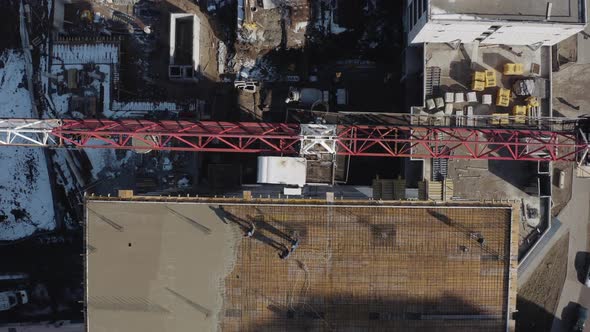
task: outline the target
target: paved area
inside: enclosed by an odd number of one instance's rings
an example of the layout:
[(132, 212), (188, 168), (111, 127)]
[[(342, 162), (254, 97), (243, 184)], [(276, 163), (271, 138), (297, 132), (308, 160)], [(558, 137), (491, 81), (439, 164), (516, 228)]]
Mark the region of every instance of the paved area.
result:
[(590, 64), (575, 64), (553, 74), (553, 99), (552, 103), (554, 116), (577, 117), (581, 115), (590, 114), (590, 99), (587, 94), (587, 88), (590, 83)]
[[(578, 53), (578, 58), (577, 64), (590, 64), (590, 25), (588, 25), (582, 32), (577, 35)], [(586, 10), (590, 13), (590, 9)]]
[[(553, 80), (552, 105), (555, 116), (577, 117), (578, 115), (590, 114), (590, 99), (587, 95), (587, 88), (590, 82), (590, 24), (584, 30), (577, 35), (578, 50), (577, 55), (577, 64), (571, 65), (560, 71), (553, 73)], [(590, 6), (586, 11), (590, 15)]]
[[(579, 252), (586, 254), (588, 246), (588, 237), (590, 194), (590, 179), (574, 179), (572, 191), (572, 198), (568, 205), (560, 213), (559, 218), (565, 227), (561, 227), (570, 230), (570, 235), (568, 253), (567, 275), (558, 306), (556, 310), (552, 331), (565, 331), (571, 323), (572, 315), (572, 311), (574, 307), (572, 303), (579, 303), (586, 307), (590, 307), (590, 289), (585, 287), (578, 279), (578, 272), (574, 263)], [(590, 331), (590, 326), (587, 326), (585, 331)]]

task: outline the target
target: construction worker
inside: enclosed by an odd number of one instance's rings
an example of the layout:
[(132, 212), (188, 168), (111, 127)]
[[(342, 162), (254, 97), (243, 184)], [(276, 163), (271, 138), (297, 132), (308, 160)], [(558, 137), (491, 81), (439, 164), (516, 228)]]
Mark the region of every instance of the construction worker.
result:
[(245, 235), (245, 237), (248, 237), (249, 238), (253, 236), (255, 231), (255, 227), (253, 223), (251, 221), (250, 223), (250, 227), (247, 231)]
[(485, 243), (485, 239), (480, 233), (480, 236), (477, 240), (478, 243), (483, 246)]
[(299, 243), (299, 239), (296, 239), (291, 241), (291, 253), (294, 252), (297, 247), (298, 247)]
[(287, 259), (290, 255), (292, 252), (292, 251), (285, 247), (284, 250), (283, 250), (279, 253), (279, 257), (282, 259)]

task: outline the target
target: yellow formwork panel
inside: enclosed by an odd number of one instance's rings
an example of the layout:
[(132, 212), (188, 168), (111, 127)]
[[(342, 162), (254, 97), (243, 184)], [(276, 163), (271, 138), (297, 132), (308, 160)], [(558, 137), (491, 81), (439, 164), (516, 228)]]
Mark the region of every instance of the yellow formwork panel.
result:
[(497, 83), (495, 71), (491, 70), (486, 70), (485, 73), (485, 86), (486, 88), (491, 87), (496, 87), (497, 85)]
[(510, 102), (510, 95), (511, 93), (509, 89), (501, 88), (498, 91), (497, 95), (496, 106), (508, 107)]
[(471, 90), (476, 91), (483, 91), (485, 88), (485, 83), (482, 81), (478, 81), (474, 80), (472, 83)]
[(472, 84), (471, 89), (475, 91), (483, 91), (485, 88), (485, 72), (477, 71), (475, 72), (474, 72)]
[(506, 75), (522, 75), (524, 72), (524, 67), (522, 63), (506, 63), (504, 66), (503, 74)]
[(480, 81), (485, 82), (485, 72), (477, 71), (473, 73), (475, 74), (474, 75), (473, 80), (476, 81)]
[(522, 63), (507, 63), (505, 64), (504, 65), (504, 75), (522, 75), (524, 72), (524, 67)]
[(491, 120), (490, 118), (490, 123), (494, 125), (505, 125), (509, 124), (509, 114), (507, 113), (493, 113), (492, 116)]
[(518, 115), (526, 115), (527, 107), (523, 105), (515, 105), (512, 110), (513, 111), (513, 115), (517, 116)]
[(527, 110), (527, 106), (523, 105), (515, 105), (513, 108), (514, 122), (518, 124), (524, 124), (526, 120)]

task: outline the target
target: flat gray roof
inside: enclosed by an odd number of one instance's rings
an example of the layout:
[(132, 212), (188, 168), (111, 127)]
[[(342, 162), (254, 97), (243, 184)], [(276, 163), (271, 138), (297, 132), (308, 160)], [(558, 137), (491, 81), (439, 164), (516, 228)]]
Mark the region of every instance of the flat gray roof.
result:
[[(434, 19), (460, 19), (464, 20), (477, 19), (527, 21), (546, 21), (547, 2), (536, 0), (487, 0), (483, 1), (469, 0), (431, 0), (431, 14)], [(548, 22), (580, 23), (584, 23), (583, 12), (586, 0), (559, 0), (557, 1), (551, 1), (552, 5), (551, 16)]]
[(223, 279), (231, 271), (234, 255), (233, 244), (236, 240), (230, 225), (223, 222), (209, 204), (183, 204), (151, 203), (143, 204), (88, 201), (86, 205), (87, 211), (87, 332), (108, 331), (144, 332), (153, 331), (216, 331), (218, 315), (222, 305)]

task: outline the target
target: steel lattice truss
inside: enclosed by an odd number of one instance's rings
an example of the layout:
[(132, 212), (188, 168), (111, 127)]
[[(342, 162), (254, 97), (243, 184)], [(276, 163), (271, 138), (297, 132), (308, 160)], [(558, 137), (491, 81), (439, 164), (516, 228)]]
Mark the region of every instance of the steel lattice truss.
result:
[(21, 119), (0, 119), (0, 146), (4, 145), (13, 146), (39, 146), (43, 147), (56, 145), (55, 137), (52, 134), (52, 130), (61, 125), (61, 120), (55, 120)]
[(588, 150), (588, 144), (580, 143), (575, 132), (571, 133), (517, 129), (478, 128), (460, 127), (451, 128), (447, 127), (377, 126), (341, 126), (336, 143), (340, 147), (339, 154), (355, 156), (402, 157), (425, 158), (482, 159), (539, 161), (544, 160), (559, 161), (576, 161), (579, 154)]
[(49, 147), (105, 148), (145, 150), (167, 150), (209, 152), (232, 152), (295, 155), (304, 155), (326, 153), (354, 156), (476, 159), (543, 161), (577, 161), (586, 156), (589, 148), (586, 136), (579, 127), (568, 131), (552, 131), (548, 130), (458, 127), (439, 127), (396, 125), (303, 125), (298, 124), (209, 122), (131, 120), (64, 120), (0, 119), (0, 145), (19, 145)]
[(63, 120), (63, 124), (51, 132), (64, 145), (88, 148), (144, 149), (159, 150), (259, 153), (266, 152), (293, 154), (298, 152), (295, 147), (298, 142), (299, 127), (295, 125), (281, 124), (255, 123), (203, 122), (127, 120), (118, 121), (106, 120)]

